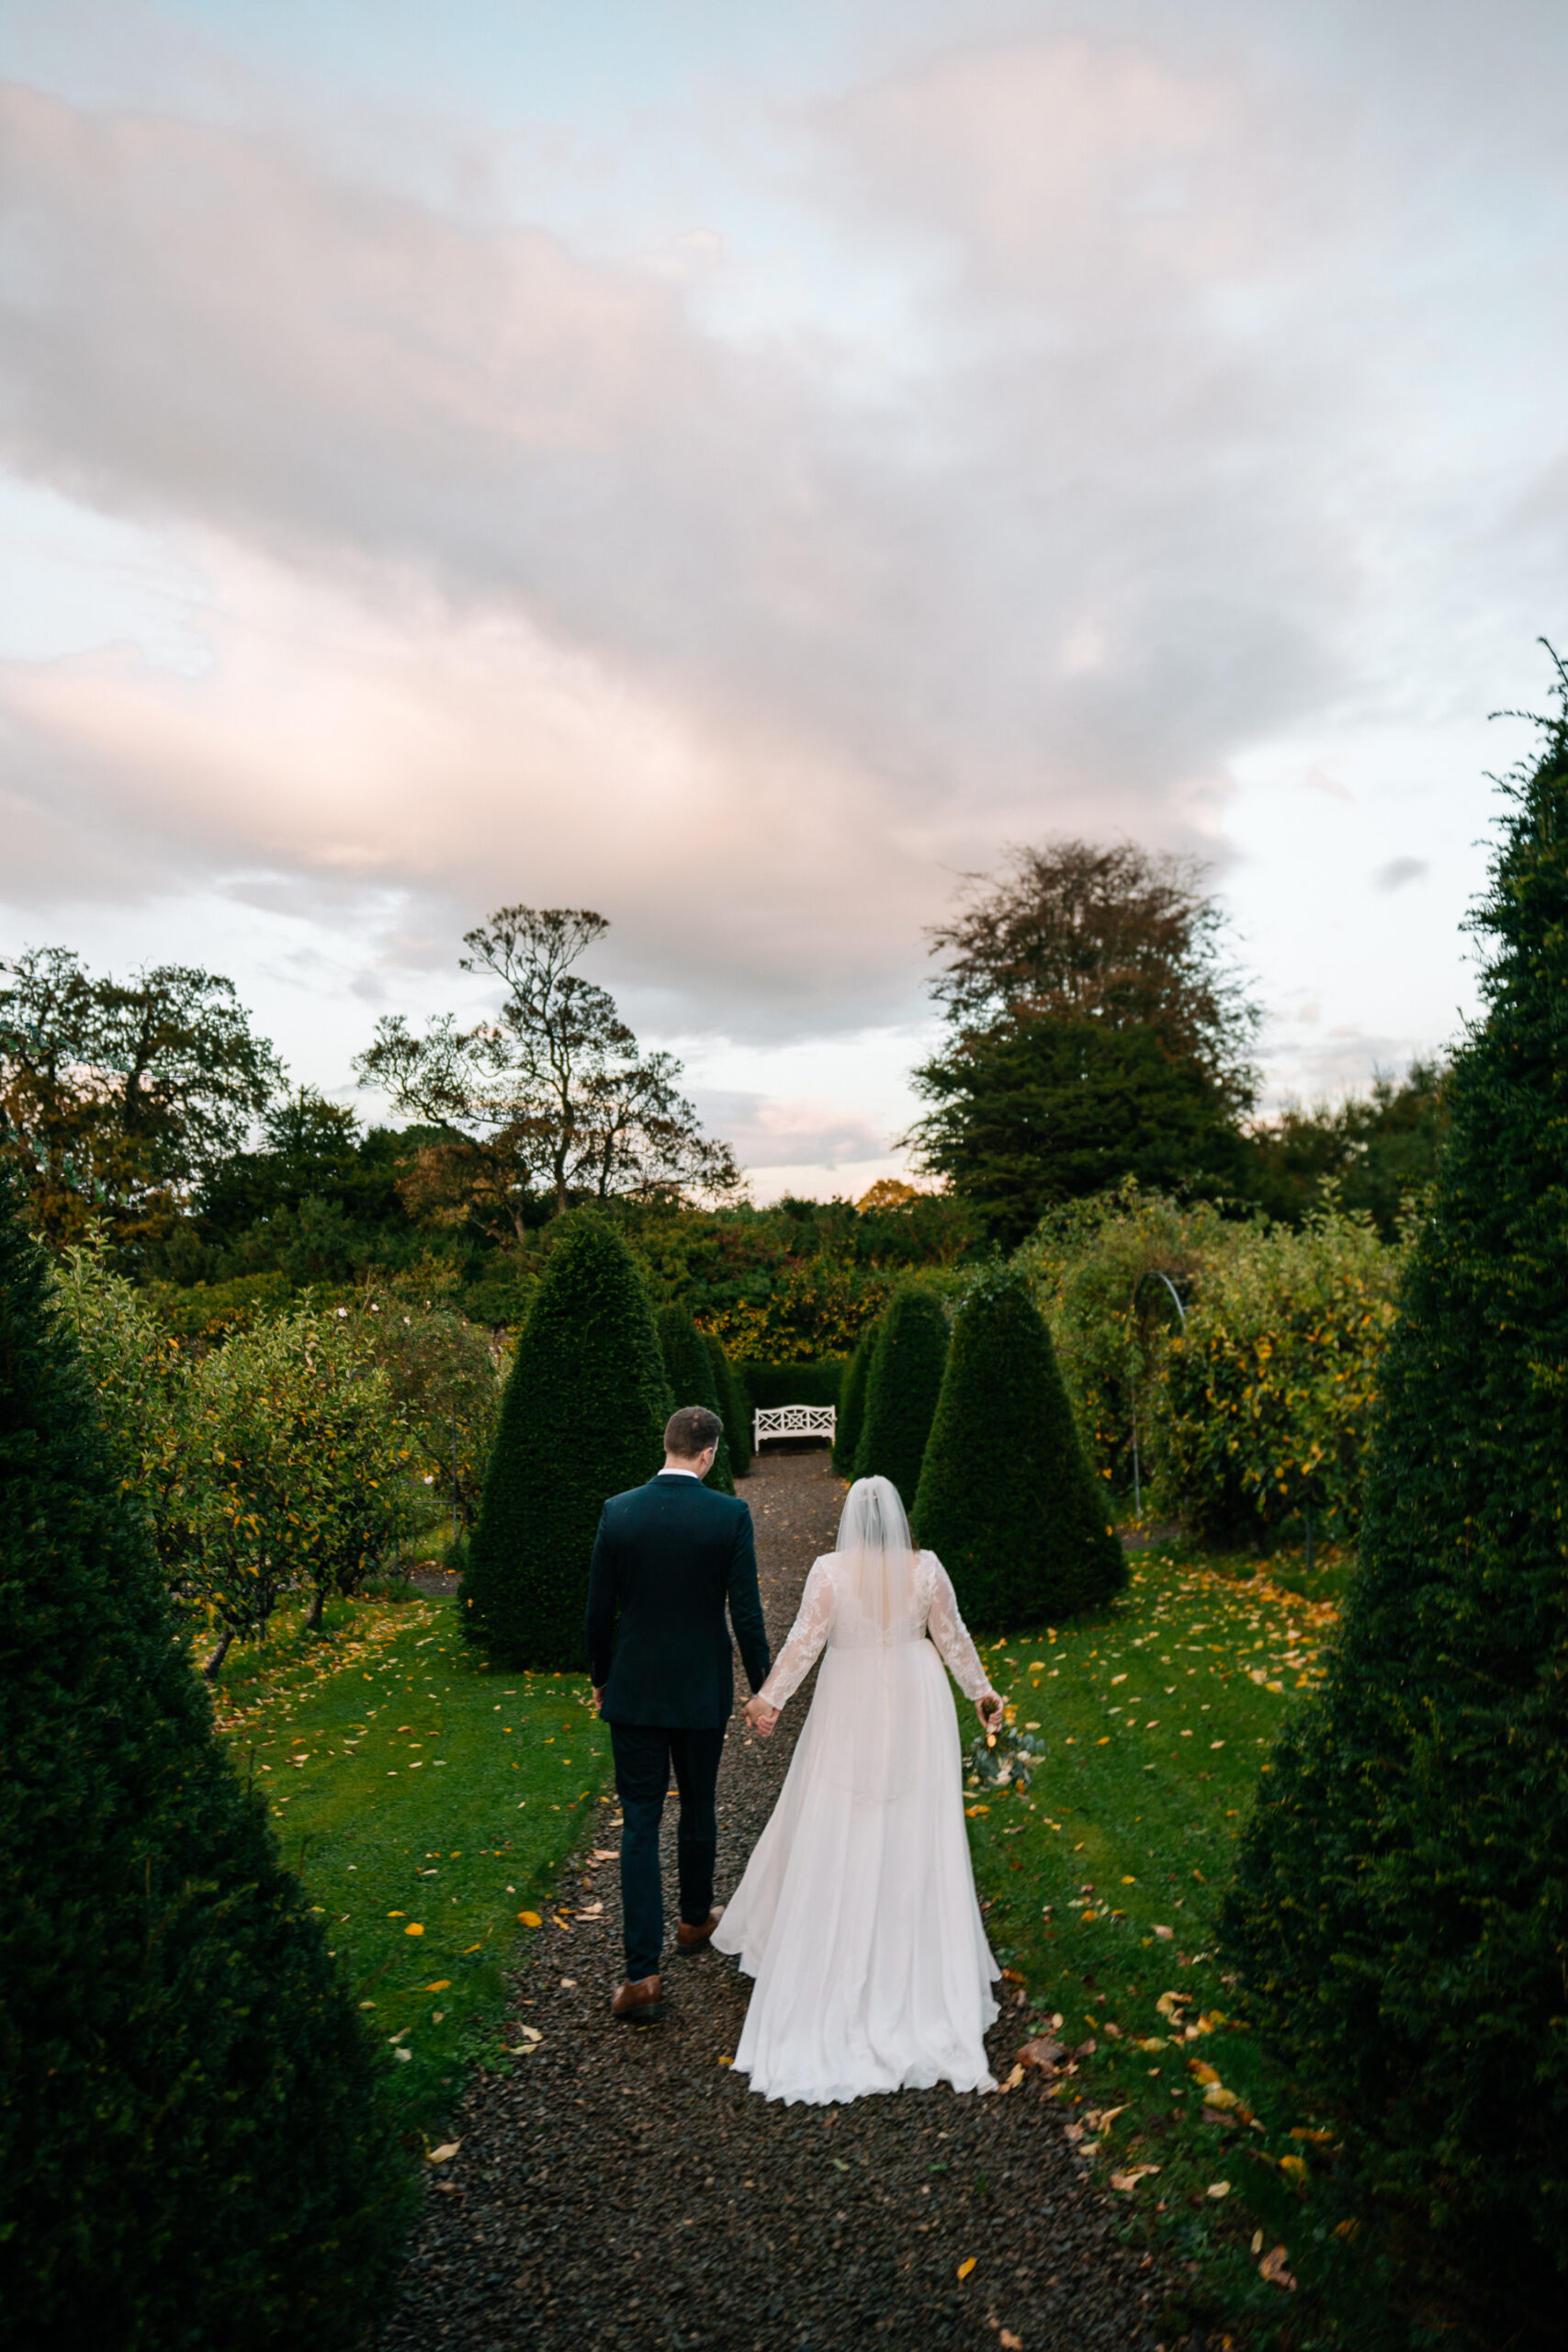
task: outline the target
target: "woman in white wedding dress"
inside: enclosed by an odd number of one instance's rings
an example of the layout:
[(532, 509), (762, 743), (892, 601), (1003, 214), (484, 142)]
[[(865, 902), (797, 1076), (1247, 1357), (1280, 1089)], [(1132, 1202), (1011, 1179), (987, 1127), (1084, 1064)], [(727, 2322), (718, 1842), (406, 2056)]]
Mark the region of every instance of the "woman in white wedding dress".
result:
[(998, 2011), (990, 1985), (998, 1976), (976, 1897), (964, 1825), (958, 1722), (942, 1660), (987, 1723), (1002, 1711), (959, 1613), (951, 1582), (934, 1554), (915, 1551), (897, 1488), (879, 1476), (855, 1482), (844, 1505), (835, 1551), (813, 1564), (795, 1625), (747, 1717), (765, 1736), (826, 1644), (815, 1694), (778, 1802), (712, 1939), (756, 1980), (735, 2064), (766, 2097), (822, 2104), (947, 2080), (956, 2090), (994, 2089), (982, 2039)]

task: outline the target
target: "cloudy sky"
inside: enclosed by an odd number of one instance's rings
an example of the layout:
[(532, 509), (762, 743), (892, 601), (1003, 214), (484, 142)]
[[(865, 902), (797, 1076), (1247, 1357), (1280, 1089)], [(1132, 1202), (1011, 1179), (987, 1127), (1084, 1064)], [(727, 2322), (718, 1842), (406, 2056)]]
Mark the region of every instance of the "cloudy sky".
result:
[(1265, 1004), (1270, 1094), (1333, 1092), (1452, 1037), (1474, 994), (1460, 920), (1482, 874), (1493, 787), (1530, 738), (1487, 711), (1545, 697), (1540, 633), (1568, 644), (1568, 9), (1543, 0), (0, 0), (0, 951), (58, 940), (100, 967), (180, 959), (229, 972), (299, 1076), (352, 1101), (349, 1064), (380, 1013), (480, 1007), (456, 962), (461, 931), (502, 902), (591, 904), (615, 925), (592, 966), (647, 1039), (682, 1053), (697, 1099), (752, 1169), (755, 1192), (862, 1190), (911, 1113), (904, 1075), (930, 1035), (922, 932), (1009, 843), (1066, 831), (1208, 857)]

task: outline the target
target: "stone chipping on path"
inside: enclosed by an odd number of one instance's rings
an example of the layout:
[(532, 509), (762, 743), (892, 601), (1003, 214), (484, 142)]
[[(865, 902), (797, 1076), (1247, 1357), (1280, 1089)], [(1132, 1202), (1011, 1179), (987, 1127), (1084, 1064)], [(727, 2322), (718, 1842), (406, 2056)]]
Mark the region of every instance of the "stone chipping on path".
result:
[[(736, 2052), (750, 1985), (734, 1961), (716, 1953), (665, 1962), (666, 2020), (637, 2029), (611, 2020), (608, 1999), (622, 1973), (617, 1862), (592, 1859), (616, 1844), (611, 1801), (560, 1884), (561, 1905), (580, 1907), (564, 1931), (547, 1917), (514, 1981), (507, 2041), (541, 2039), (508, 2073), (476, 2076), (452, 2121), (459, 2154), (425, 2176), (423, 2210), (381, 2352), (626, 2347), (626, 2351), (842, 2352), (867, 2344), (909, 2352), (986, 2345), (1043, 2352), (1094, 2346), (1151, 2352), (1168, 2285), (1146, 2254), (1119, 2245), (1116, 2201), (1091, 2185), (1032, 2075), (1009, 2096), (955, 2095), (944, 2086), (823, 2109), (764, 2101), (723, 2063)], [(741, 1490), (752, 1511), (769, 1638), (776, 1655), (813, 1558), (831, 1546), (845, 1488), (818, 1449), (763, 1455)], [(766, 1743), (750, 1736), (739, 1713), (747, 1687), (737, 1659), (737, 1704), (718, 1782), (718, 1901), (733, 1888), (779, 1792), (811, 1692), (808, 1679)], [(988, 2041), (993, 2072), (1005, 2079), (1021, 2032), (1018, 2013), (1005, 2008)], [(668, 1949), (675, 1928), (672, 1792), (663, 1826)]]

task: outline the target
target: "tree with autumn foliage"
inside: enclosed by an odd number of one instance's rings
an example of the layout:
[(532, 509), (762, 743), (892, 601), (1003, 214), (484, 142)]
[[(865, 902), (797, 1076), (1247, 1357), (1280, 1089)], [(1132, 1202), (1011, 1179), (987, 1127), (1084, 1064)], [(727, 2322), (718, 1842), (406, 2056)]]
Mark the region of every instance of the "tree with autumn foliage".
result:
[(1131, 1176), (1146, 1188), (1235, 1193), (1246, 1190), (1250, 1165), (1241, 1125), (1256, 1096), (1251, 1050), (1260, 1017), (1229, 960), (1225, 918), (1197, 862), (1122, 843), (1108, 846), (1066, 840), (1017, 851), (1001, 877), (971, 876), (967, 904), (931, 933), (932, 949), (949, 957), (932, 989), (950, 1024), (945, 1046), (914, 1073), (916, 1088), (931, 1107), (912, 1133), (923, 1164), (974, 1205), (997, 1240), (1019, 1242), (1053, 1204), (1099, 1192)]

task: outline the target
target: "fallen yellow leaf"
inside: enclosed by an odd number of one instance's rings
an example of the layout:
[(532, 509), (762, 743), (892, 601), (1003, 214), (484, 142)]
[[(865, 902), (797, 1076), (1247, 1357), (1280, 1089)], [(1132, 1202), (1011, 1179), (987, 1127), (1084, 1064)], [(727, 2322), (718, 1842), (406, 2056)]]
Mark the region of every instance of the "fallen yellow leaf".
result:
[(733, 2063), (732, 2056), (722, 2054), (717, 2057), (716, 2062), (718, 2065), (725, 2067), (730, 2066)]
[(975, 1817), (988, 1814), (988, 1806), (984, 1804), (976, 1804), (964, 1808), (966, 1817)]
[(451, 1980), (436, 1980), (423, 1988), (428, 1993), (439, 1993), (450, 1988)]
[(1142, 2178), (1156, 2174), (1161, 2167), (1156, 2165), (1134, 2165), (1122, 2172), (1111, 2173), (1111, 2183), (1113, 2189), (1123, 2192), (1132, 2192)]
[(1280, 2169), (1303, 2187), (1310, 2178), (1310, 2169), (1304, 2159), (1297, 2154), (1286, 2154), (1280, 2159)]
[(1228, 2180), (1221, 2180), (1209, 2185), (1206, 2194), (1209, 2199), (1218, 2199), (1229, 2196), (1231, 2184)]
[(422, 1937), (425, 1931), (423, 1923), (410, 1923), (404, 1929), (405, 1935), (414, 1937)]
[(1258, 2266), (1260, 2277), (1284, 2289), (1293, 2290), (1297, 2282), (1287, 2267), (1287, 2249), (1280, 2244), (1264, 2256)]
[(976, 2268), (976, 2257), (969, 2256), (957, 2267), (956, 2277), (961, 2283)]
[(427, 2161), (433, 2165), (447, 2163), (459, 2151), (461, 2141), (455, 2141), (443, 2145), (430, 2152)]
[(1010, 2329), (1003, 2327), (999, 2330), (998, 2342), (1004, 2352), (1023, 2352), (1023, 2339)]

